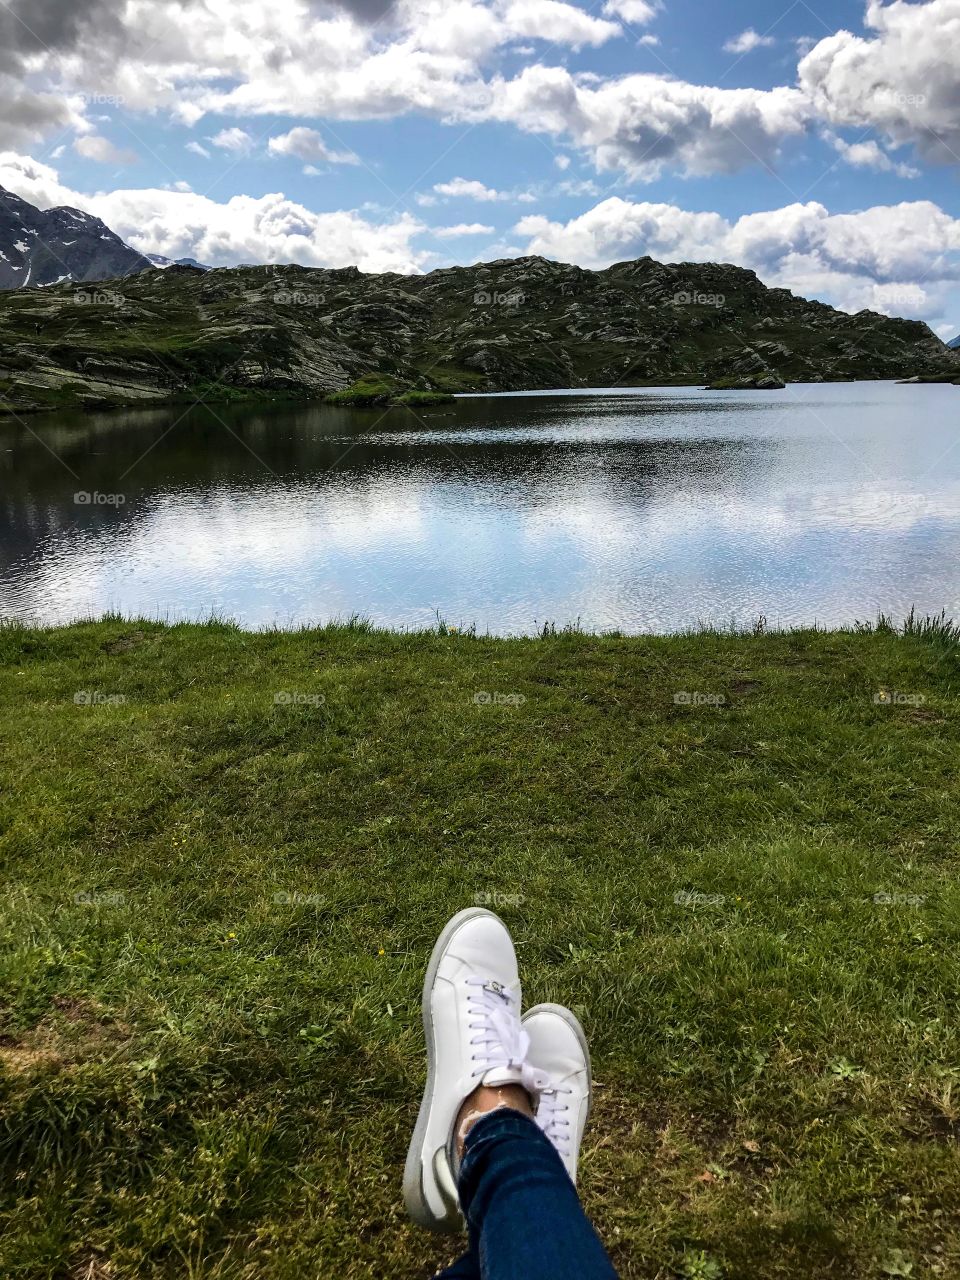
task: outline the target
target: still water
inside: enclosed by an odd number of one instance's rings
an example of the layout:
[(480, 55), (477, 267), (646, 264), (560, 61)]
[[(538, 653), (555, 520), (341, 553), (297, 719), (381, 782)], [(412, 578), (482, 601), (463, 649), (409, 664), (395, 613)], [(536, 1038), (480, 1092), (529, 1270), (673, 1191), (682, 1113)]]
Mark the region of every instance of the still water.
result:
[(465, 398), (432, 410), (357, 411), (321, 407), (171, 408), (0, 421), (0, 616), (55, 623), (111, 611), (170, 620), (224, 614), (249, 627), (298, 625), (360, 614), (379, 624), (414, 627), (445, 621), (498, 634), (530, 632), (548, 622), (631, 632), (672, 630), (704, 623), (836, 624), (917, 610), (960, 616), (960, 387), (861, 383), (790, 387), (783, 392), (725, 393), (686, 389), (550, 393)]

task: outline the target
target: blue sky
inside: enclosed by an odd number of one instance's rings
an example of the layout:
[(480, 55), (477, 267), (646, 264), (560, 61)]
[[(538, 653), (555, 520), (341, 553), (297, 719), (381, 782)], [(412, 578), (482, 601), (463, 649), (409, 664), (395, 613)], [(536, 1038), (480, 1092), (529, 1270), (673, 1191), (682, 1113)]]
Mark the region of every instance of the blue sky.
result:
[(49, 0), (41, 27), (27, 0), (17, 0), (0, 18), (0, 183), (39, 204), (70, 203), (92, 210), (140, 250), (228, 265), (242, 261), (295, 261), (317, 266), (359, 264), (363, 270), (423, 271), (452, 263), (537, 253), (594, 267), (646, 253), (667, 260), (729, 260), (753, 268), (765, 281), (854, 310), (863, 307), (925, 319), (946, 338), (960, 331), (960, 57), (960, 0), (785, 3), (627, 0), (328, 0), (92, 0), (79, 14), (70, 0)]

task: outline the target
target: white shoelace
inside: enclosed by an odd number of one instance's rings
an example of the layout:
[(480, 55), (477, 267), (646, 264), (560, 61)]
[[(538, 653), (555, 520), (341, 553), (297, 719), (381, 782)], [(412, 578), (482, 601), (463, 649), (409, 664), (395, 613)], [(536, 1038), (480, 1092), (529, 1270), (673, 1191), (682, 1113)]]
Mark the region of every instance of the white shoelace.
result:
[(570, 1154), (571, 1132), (570, 1107), (568, 1102), (563, 1101), (560, 1095), (568, 1095), (573, 1092), (572, 1088), (564, 1086), (551, 1086), (542, 1091), (536, 1117), (537, 1124), (554, 1146), (560, 1156), (566, 1159)]
[(507, 987), (474, 974), (465, 981), (472, 989), (469, 994), (470, 1029), (475, 1033), (470, 1042), (475, 1050), (471, 1056), (476, 1065), (471, 1074), (476, 1078), (496, 1069), (516, 1071), (520, 1078), (517, 1082), (536, 1098), (548, 1082), (544, 1073), (537, 1070), (527, 1059), (530, 1043), (529, 1036), (523, 1029), (515, 1003), (515, 996)]

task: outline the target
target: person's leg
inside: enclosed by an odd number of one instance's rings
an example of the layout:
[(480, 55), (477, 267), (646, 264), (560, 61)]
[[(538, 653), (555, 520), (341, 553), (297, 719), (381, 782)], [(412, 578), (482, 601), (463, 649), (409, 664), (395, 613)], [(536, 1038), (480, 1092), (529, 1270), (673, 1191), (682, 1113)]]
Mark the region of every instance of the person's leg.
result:
[(479, 1263), (472, 1248), (454, 1263), (436, 1276), (434, 1280), (482, 1280)]
[(475, 909), (461, 913), (448, 923), (434, 949), (424, 984), (424, 1024), (428, 1055), (427, 1084), (404, 1173), (404, 1196), (412, 1218), (433, 1230), (455, 1231), (464, 1213), (470, 1236), (470, 1251), (441, 1275), (444, 1280), (616, 1280), (614, 1271), (580, 1206), (575, 1187), (578, 1153), (589, 1108), (591, 1092), (589, 1054), (583, 1032), (573, 1014), (557, 1006), (540, 1006), (519, 1020), (520, 986), (512, 943), (503, 922), (491, 913)]
[(596, 1234), (583, 1211), (574, 1186), (558, 1152), (536, 1122), (517, 1111), (503, 1107), (480, 1118), (469, 1131), (459, 1181), (462, 1208), (467, 1220), (472, 1245), (466, 1261), (477, 1269), (453, 1274), (485, 1280), (616, 1280), (615, 1273)]

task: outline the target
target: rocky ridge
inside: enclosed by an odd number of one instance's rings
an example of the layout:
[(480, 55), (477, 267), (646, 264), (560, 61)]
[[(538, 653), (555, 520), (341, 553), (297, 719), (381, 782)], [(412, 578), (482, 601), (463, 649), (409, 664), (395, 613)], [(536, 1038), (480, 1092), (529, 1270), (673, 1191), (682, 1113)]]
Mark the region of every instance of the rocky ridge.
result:
[(950, 351), (925, 324), (864, 311), (854, 316), (764, 285), (751, 270), (719, 264), (663, 264), (646, 257), (596, 272), (534, 256), (409, 276), (281, 266), (205, 270), (177, 264), (91, 287), (73, 282), (0, 294), (0, 396), (14, 412), (70, 404), (91, 407), (186, 398), (222, 399), (261, 395), (307, 399), (343, 389), (371, 373), (421, 390), (480, 391), (655, 385), (777, 386), (782, 382), (911, 378), (960, 380), (960, 352)]

